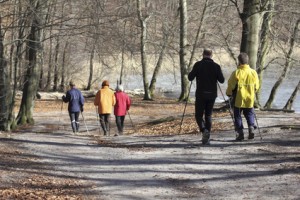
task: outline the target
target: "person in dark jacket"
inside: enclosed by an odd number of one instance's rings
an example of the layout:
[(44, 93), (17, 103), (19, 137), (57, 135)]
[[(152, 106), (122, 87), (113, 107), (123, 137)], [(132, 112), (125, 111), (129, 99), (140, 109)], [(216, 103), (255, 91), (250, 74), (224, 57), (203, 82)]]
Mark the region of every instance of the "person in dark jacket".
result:
[(78, 122), (80, 112), (83, 112), (84, 102), (84, 98), (81, 92), (81, 91), (76, 88), (75, 89), (75, 85), (73, 81), (71, 81), (69, 82), (70, 90), (67, 91), (66, 95), (63, 95), (62, 98), (63, 102), (68, 103), (68, 110), (71, 122), (71, 126), (74, 134), (77, 132), (79, 132), (79, 120)]
[[(196, 121), (202, 135), (202, 144), (209, 144), (210, 134), (212, 123), (212, 112), (216, 97), (217, 97), (217, 82), (224, 83), (225, 80), (220, 66), (220, 65), (216, 63), (212, 60), (212, 50), (208, 49), (204, 49), (203, 54), (203, 59), (195, 63), (192, 70), (188, 75), (188, 79), (192, 82), (196, 76), (196, 86), (197, 86), (196, 90), (195, 115)], [(205, 118), (203, 121), (203, 115), (205, 112)]]

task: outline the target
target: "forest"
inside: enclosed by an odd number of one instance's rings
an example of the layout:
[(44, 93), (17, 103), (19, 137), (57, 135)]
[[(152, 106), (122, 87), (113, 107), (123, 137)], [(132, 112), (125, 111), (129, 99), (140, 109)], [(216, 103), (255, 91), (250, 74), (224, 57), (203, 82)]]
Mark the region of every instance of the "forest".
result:
[[(300, 0), (294, 0), (280, 1), (276, 0), (83, 0), (0, 0), (0, 130), (10, 130), (19, 125), (34, 124), (33, 113), (34, 102), (38, 91), (52, 92), (59, 91), (64, 91), (70, 80), (75, 78), (83, 90), (90, 90), (95, 89), (101, 80), (113, 74), (121, 84), (125, 76), (134, 75), (142, 76), (144, 93), (144, 100), (150, 100), (155, 98), (156, 82), (159, 74), (168, 73), (180, 73), (181, 93), (178, 97), (179, 102), (188, 100), (190, 84), (186, 76), (205, 47), (212, 48), (216, 55), (221, 58), (226, 65), (237, 66), (236, 56), (241, 52), (246, 52), (250, 58), (250, 66), (257, 71), (262, 85), (264, 84), (264, 70), (271, 68), (279, 72), (278, 76), (267, 101), (263, 106), (260, 100), (260, 91), (256, 97), (256, 106), (260, 108), (271, 109), (277, 90), (290, 71), (299, 71), (300, 43), (299, 29), (300, 17)], [(283, 109), (290, 110), (297, 95), (300, 85), (300, 80), (290, 95)], [(22, 97), (18, 113), (13, 112), (16, 102), (15, 98), (18, 91), (22, 91)]]

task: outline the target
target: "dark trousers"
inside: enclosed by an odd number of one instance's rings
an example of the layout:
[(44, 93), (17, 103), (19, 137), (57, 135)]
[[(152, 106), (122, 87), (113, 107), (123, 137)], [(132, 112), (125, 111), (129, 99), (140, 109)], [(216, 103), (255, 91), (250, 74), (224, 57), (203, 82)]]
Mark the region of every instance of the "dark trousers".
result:
[(124, 124), (125, 116), (115, 116), (116, 122), (116, 123), (118, 130), (119, 134), (123, 134)]
[(241, 113), (243, 112), (243, 114), (247, 122), (248, 127), (255, 127), (255, 117), (254, 108), (240, 108), (234, 107), (234, 111), (235, 127), (238, 132), (244, 129), (243, 123), (242, 121), (242, 117)]
[[(195, 110), (195, 116), (197, 124), (201, 132), (204, 132), (205, 129), (209, 131), (209, 132), (211, 131), (212, 121), (212, 112), (215, 101), (215, 98), (196, 97)], [(205, 116), (204, 121), (203, 118), (203, 113)]]
[(71, 121), (71, 126), (74, 133), (77, 132), (79, 132), (79, 123), (78, 118), (79, 120), (79, 113), (81, 112), (69, 112), (69, 116)]
[(100, 119), (100, 123), (102, 128), (104, 132), (104, 134), (105, 134), (109, 133), (110, 127), (110, 114), (99, 114)]

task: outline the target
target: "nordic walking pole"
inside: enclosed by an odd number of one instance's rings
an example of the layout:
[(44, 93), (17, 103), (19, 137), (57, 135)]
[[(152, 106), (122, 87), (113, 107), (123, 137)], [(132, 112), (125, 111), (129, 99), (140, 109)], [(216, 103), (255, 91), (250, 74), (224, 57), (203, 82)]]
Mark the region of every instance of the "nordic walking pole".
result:
[[(235, 123), (233, 113), (232, 115), (232, 110), (231, 103), (228, 101), (230, 115), (232, 119), (232, 120), (235, 128)], [(226, 103), (225, 97), (223, 93), (219, 84), (220, 83), (217, 83), (220, 91), (225, 102)]]
[(97, 122), (99, 126), (99, 133), (101, 136), (101, 127), (99, 119), (99, 116), (97, 111), (97, 107), (95, 105), (96, 114), (97, 118)]
[(89, 133), (85, 120), (82, 112), (80, 112), (82, 116), (84, 123), (88, 134), (89, 136)]
[(129, 111), (127, 111), (127, 113), (131, 122), (133, 129), (134, 127), (135, 133), (136, 131), (136, 130), (131, 117)]
[(192, 80), (189, 88), (188, 94), (185, 105), (184, 110), (181, 121), (179, 133), (180, 134), (182, 129), (183, 121), (186, 109), (189, 97), (191, 88), (192, 86)]
[(255, 111), (254, 114), (257, 126), (259, 134), (260, 134), (260, 138), (262, 142), (262, 136), (260, 130), (260, 126), (259, 128), (257, 117)]

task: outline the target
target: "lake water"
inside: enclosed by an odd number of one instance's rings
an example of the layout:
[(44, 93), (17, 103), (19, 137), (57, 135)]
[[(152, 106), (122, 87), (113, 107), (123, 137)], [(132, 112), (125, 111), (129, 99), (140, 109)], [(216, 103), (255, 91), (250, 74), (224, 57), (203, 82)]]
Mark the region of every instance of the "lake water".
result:
[[(283, 108), (297, 84), (299, 80), (300, 72), (295, 70), (292, 70), (285, 79), (277, 91), (275, 98), (272, 105), (273, 108)], [(166, 74), (158, 76), (156, 87), (160, 90), (165, 92), (164, 95), (168, 97), (177, 98), (179, 97), (181, 89), (180, 80), (180, 76), (178, 75), (174, 76), (173, 74)], [(272, 87), (279, 77), (279, 73), (271, 71), (265, 71), (260, 100), (263, 107), (269, 97)], [(143, 89), (143, 83), (141, 75), (132, 75), (123, 78), (123, 84), (125, 90), (130, 90)], [(227, 81), (233, 69), (222, 69), (226, 80), (224, 84), (220, 84), (221, 88), (226, 99), (225, 91), (227, 87)], [(296, 99), (293, 105), (294, 112), (300, 113), (300, 95), (298, 91)], [(196, 82), (194, 79), (190, 95), (194, 97)], [(223, 98), (222, 94), (218, 90), (218, 95), (217, 102), (222, 102)], [(112, 85), (113, 89), (116, 86)], [(149, 79), (150, 82), (150, 76)]]

